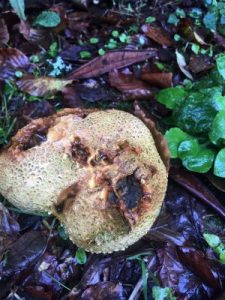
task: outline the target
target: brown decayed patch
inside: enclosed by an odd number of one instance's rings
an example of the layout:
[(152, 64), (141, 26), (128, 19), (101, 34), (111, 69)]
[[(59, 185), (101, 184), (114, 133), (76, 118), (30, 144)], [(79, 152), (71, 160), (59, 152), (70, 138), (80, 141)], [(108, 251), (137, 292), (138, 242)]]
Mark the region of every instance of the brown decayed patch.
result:
[(84, 144), (79, 137), (76, 137), (73, 142), (71, 146), (71, 152), (73, 159), (74, 159), (79, 163), (82, 165), (87, 165), (87, 162), (90, 155), (90, 151), (87, 146), (84, 145)]
[(61, 214), (70, 208), (73, 202), (74, 201), (75, 201), (77, 193), (79, 192), (79, 188), (77, 183), (75, 183), (73, 184), (61, 192), (59, 196), (58, 195), (57, 203), (53, 205), (57, 214)]

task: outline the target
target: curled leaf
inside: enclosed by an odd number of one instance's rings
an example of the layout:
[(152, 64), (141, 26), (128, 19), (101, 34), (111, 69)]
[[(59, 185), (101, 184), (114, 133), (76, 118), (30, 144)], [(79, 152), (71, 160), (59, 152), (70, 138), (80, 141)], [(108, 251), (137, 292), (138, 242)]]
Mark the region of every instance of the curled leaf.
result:
[(58, 91), (62, 91), (65, 86), (73, 82), (71, 81), (73, 80), (66, 80), (48, 77), (42, 77), (38, 78), (32, 77), (28, 76), (30, 77), (25, 77), (17, 82), (17, 85), (20, 90), (34, 96), (42, 97), (48, 94), (53, 94)]
[(10, 3), (13, 8), (20, 19), (25, 21), (26, 20), (25, 11), (25, 5), (24, 0), (9, 0)]
[(176, 50), (176, 56), (178, 65), (183, 74), (190, 79), (193, 80), (193, 78), (191, 74), (187, 69), (186, 66), (187, 68), (187, 66), (184, 56)]
[(104, 56), (100, 56), (95, 58), (74, 71), (69, 77), (69, 79), (82, 79), (99, 76), (109, 72), (115, 69), (120, 69), (129, 65), (143, 61), (150, 58), (157, 58), (157, 50), (152, 48), (144, 51), (114, 51), (106, 53)]

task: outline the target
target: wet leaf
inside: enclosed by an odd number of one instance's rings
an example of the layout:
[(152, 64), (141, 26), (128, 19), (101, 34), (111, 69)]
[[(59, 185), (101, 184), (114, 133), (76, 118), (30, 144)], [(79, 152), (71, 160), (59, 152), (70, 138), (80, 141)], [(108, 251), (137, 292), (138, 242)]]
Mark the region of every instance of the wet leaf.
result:
[(7, 44), (9, 41), (9, 37), (10, 39), (8, 29), (4, 19), (0, 19), (0, 45), (3, 44)]
[(31, 65), (30, 64), (29, 58), (22, 52), (20, 50), (13, 48), (0, 48), (0, 65), (3, 66), (11, 67), (16, 69), (19, 68), (26, 68)]
[(173, 41), (168, 35), (162, 28), (149, 25), (145, 24), (146, 25), (143, 25), (141, 29), (145, 34), (147, 36), (151, 39), (155, 41), (157, 43), (163, 46), (172, 47), (174, 46), (174, 42)]
[(141, 74), (140, 78), (148, 83), (152, 86), (160, 87), (163, 88), (167, 88), (172, 86), (172, 78), (173, 74), (171, 73), (162, 72), (158, 73), (153, 73), (147, 72), (142, 74)]
[(192, 56), (190, 57), (190, 61), (188, 66), (191, 72), (195, 74), (209, 70), (214, 67), (214, 64), (211, 58), (208, 56), (200, 55), (202, 56)]
[(36, 231), (32, 231), (24, 234), (15, 242), (8, 248), (7, 257), (7, 263), (4, 270), (5, 274), (10, 274), (21, 271), (25, 269), (29, 266), (29, 267), (36, 262), (38, 258), (42, 255), (46, 247), (47, 243), (47, 237), (40, 232)]
[(62, 91), (65, 86), (72, 83), (72, 80), (68, 80), (60, 79), (49, 77), (41, 77), (37, 78), (28, 76), (30, 77), (25, 77), (17, 82), (17, 85), (20, 90), (34, 96), (42, 97), (49, 94), (53, 94), (59, 91)]
[(133, 73), (127, 74), (115, 71), (109, 73), (109, 82), (112, 87), (114, 87), (120, 91), (120, 92), (125, 93), (131, 94), (142, 97), (153, 95), (149, 88), (147, 84), (140, 80), (135, 77)]
[(20, 228), (20, 227), (16, 220), (12, 217), (10, 215), (8, 211), (3, 205), (4, 204), (0, 203), (0, 260), (3, 253), (10, 244), (17, 238)]
[(95, 58), (74, 71), (69, 77), (71, 79), (82, 79), (99, 76), (109, 72), (115, 69), (120, 69), (129, 65), (140, 62), (146, 60), (150, 58), (157, 58), (157, 50), (153, 49), (149, 49), (144, 51), (115, 51), (106, 53), (104, 56), (100, 56)]
[(33, 44), (37, 44), (42, 46), (43, 47), (48, 48), (48, 46), (52, 43), (52, 39), (50, 35), (50, 32), (44, 29), (40, 29), (32, 28), (28, 22), (22, 21), (21, 21), (19, 25), (19, 30), (20, 32), (26, 40)]

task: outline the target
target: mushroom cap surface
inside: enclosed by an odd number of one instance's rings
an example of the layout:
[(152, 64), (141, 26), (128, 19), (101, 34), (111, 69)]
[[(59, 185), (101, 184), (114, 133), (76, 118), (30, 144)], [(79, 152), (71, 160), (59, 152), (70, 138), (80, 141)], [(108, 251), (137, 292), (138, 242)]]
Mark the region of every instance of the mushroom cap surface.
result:
[(159, 213), (166, 191), (168, 173), (155, 145), (154, 138), (149, 129), (140, 119), (133, 115), (119, 110), (82, 110), (66, 109), (50, 117), (35, 120), (23, 128), (12, 138), (11, 145), (0, 154), (0, 192), (12, 203), (20, 209), (30, 212), (47, 212), (52, 213), (63, 223), (70, 238), (74, 243), (88, 251), (99, 253), (108, 253), (124, 249), (138, 240), (149, 230)]

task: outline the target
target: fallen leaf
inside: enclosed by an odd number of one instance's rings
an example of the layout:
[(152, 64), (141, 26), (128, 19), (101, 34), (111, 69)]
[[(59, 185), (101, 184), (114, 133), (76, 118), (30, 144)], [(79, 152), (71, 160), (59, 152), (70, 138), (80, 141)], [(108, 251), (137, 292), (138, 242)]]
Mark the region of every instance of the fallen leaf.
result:
[(144, 33), (144, 34), (157, 43), (163, 46), (172, 47), (174, 46), (174, 42), (173, 41), (168, 35), (162, 28), (145, 24), (141, 28)]
[(225, 49), (225, 37), (224, 37), (218, 33), (216, 32), (214, 32), (213, 35), (214, 35), (214, 39), (217, 44), (224, 49)]
[(187, 66), (184, 56), (176, 50), (175, 54), (176, 52), (176, 55), (177, 63), (180, 69), (185, 76), (192, 80), (193, 80), (193, 78), (191, 74), (187, 69), (186, 66), (187, 68)]
[(1, 261), (1, 257), (6, 248), (12, 243), (13, 243), (18, 235), (20, 228), (20, 227), (16, 220), (12, 217), (10, 215), (8, 211), (0, 201), (0, 259)]
[(190, 59), (189, 65), (188, 65), (190, 70), (195, 74), (209, 70), (213, 68), (214, 66), (213, 60), (208, 56), (204, 55), (200, 55), (198, 56), (191, 56)]
[(63, 97), (62, 102), (64, 106), (64, 107), (68, 108), (72, 108), (83, 107), (83, 103), (79, 95), (79, 94), (74, 86), (68, 86), (70, 87), (65, 87), (62, 91)]
[(0, 65), (3, 66), (11, 67), (16, 69), (21, 68), (26, 68), (31, 65), (31, 64), (28, 57), (23, 53), (19, 50), (14, 48), (0, 48)]
[(95, 58), (74, 71), (69, 77), (69, 79), (82, 79), (99, 76), (109, 72), (115, 69), (120, 69), (127, 66), (143, 61), (150, 58), (157, 58), (157, 50), (152, 48), (144, 51), (114, 51), (106, 53), (104, 56), (100, 56)]
[(8, 43), (10, 38), (9, 35), (8, 29), (4, 19), (0, 19), (0, 45), (3, 44), (4, 44), (4, 45)]
[(25, 269), (29, 266), (29, 267), (36, 262), (38, 258), (40, 258), (44, 251), (47, 245), (47, 237), (42, 234), (41, 232), (37, 231), (32, 231), (24, 234), (15, 242), (8, 248), (7, 257), (7, 263), (4, 269), (4, 273), (8, 276), (13, 273), (21, 271)]
[(181, 168), (172, 168), (170, 172), (170, 177), (175, 181), (182, 186), (183, 186), (201, 200), (207, 205), (209, 206), (215, 211), (222, 217), (225, 218), (225, 208), (217, 199), (214, 195), (206, 186), (202, 184), (201, 180), (197, 178), (194, 174)]
[(148, 97), (152, 95), (152, 93), (149, 88), (147, 84), (140, 80), (135, 77), (134, 74), (126, 74), (119, 72), (115, 70), (115, 71), (109, 73), (109, 82), (111, 86), (117, 89), (121, 92), (124, 93), (133, 94), (135, 99), (135, 96), (144, 97)]
[(206, 43), (201, 35), (196, 31), (193, 32), (195, 40), (201, 45), (210, 45)]
[(20, 24), (19, 25), (19, 31), (27, 41), (33, 44), (37, 44), (40, 45), (45, 48), (49, 48), (47, 47), (52, 43), (52, 39), (50, 35), (50, 31), (49, 31), (45, 29), (36, 29), (32, 28), (28, 22), (24, 21), (21, 20)]
[(59, 91), (62, 91), (65, 86), (72, 83), (72, 80), (66, 80), (49, 77), (41, 77), (37, 78), (29, 76), (27, 76), (20, 80), (16, 83), (19, 89), (22, 91), (34, 96), (42, 97), (49, 94), (53, 94)]
[(141, 74), (140, 78), (145, 81), (149, 83), (151, 86), (155, 86), (163, 88), (171, 87), (172, 85), (172, 80), (173, 74), (169, 72), (170, 73), (165, 72), (157, 73), (145, 72)]

